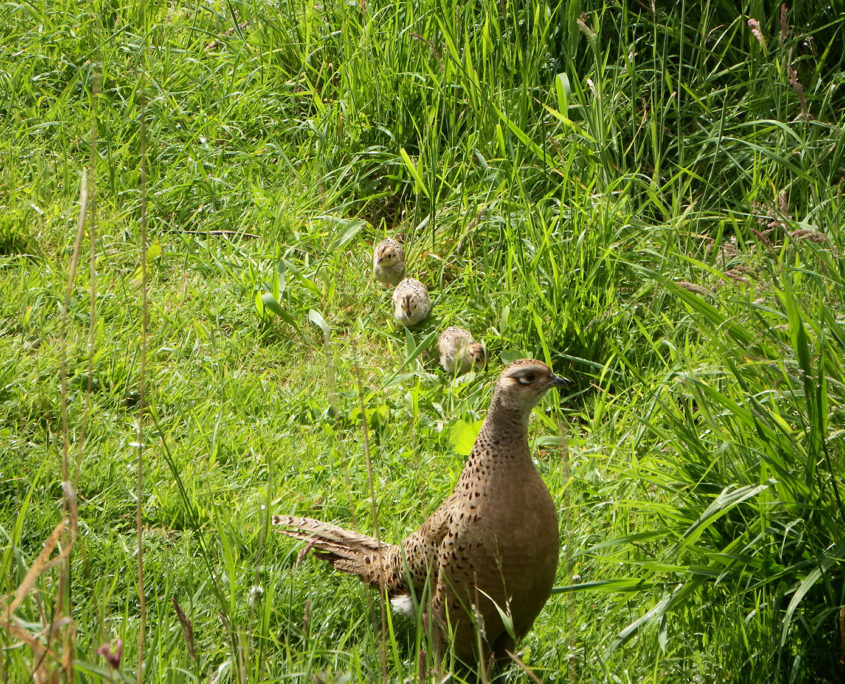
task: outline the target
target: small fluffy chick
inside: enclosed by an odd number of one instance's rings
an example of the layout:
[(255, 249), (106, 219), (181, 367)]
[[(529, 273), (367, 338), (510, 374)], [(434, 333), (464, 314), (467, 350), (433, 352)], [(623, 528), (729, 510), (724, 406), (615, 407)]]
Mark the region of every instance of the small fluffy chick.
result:
[(395, 286), (403, 279), (405, 272), (404, 250), (396, 240), (387, 237), (376, 245), (373, 255), (373, 272), (376, 279), (388, 286)]
[(441, 365), (447, 373), (454, 374), (456, 370), (458, 374), (464, 373), (474, 368), (482, 368), (486, 360), (486, 353), (482, 344), (474, 341), (472, 334), (467, 330), (456, 327), (447, 327), (440, 335), (438, 344)]
[(393, 293), (392, 299), (394, 307), (394, 318), (407, 327), (413, 326), (424, 320), (430, 311), (431, 305), (427, 288), (422, 282), (412, 278), (406, 278), (399, 283)]

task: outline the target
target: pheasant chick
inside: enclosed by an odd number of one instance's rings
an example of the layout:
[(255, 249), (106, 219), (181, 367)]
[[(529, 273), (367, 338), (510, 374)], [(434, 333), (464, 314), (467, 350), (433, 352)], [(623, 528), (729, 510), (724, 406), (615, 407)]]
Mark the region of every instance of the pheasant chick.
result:
[(405, 270), (404, 249), (395, 239), (387, 238), (376, 244), (373, 255), (373, 273), (375, 278), (387, 286), (395, 286), (404, 278)]
[(465, 373), (474, 368), (482, 368), (486, 361), (486, 352), (482, 344), (475, 341), (471, 333), (467, 330), (456, 327), (447, 327), (440, 335), (438, 343), (441, 365), (446, 372), (452, 374), (460, 374)]
[(394, 318), (407, 327), (416, 325), (426, 318), (431, 308), (429, 295), (426, 286), (418, 280), (411, 278), (406, 278), (398, 284), (393, 293), (392, 300), (394, 308)]

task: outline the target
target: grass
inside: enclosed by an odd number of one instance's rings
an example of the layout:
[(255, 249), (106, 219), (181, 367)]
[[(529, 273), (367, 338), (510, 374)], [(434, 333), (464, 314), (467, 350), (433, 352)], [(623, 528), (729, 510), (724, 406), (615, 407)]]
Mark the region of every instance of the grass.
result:
[[(373, 520), (361, 420), (366, 419), (380, 535), (395, 541), (418, 525), (452, 488), (500, 367), (517, 356), (542, 357), (574, 382), (568, 395), (545, 400), (530, 428), (538, 465), (560, 507), (562, 549), (556, 590), (521, 647), (520, 658), (542, 681), (839, 681), (842, 676), (845, 433), (845, 286), (842, 195), (845, 152), (842, 43), (845, 6), (838, 1), (771, 11), (761, 3), (458, 3), (146, 2), (60, 0), (0, 5), (0, 338), (0, 680), (125, 681), (162, 681), (365, 681), (431, 677), (437, 666), (416, 626), (393, 616), (383, 629), (378, 597), (313, 560), (296, 563), (299, 547), (268, 529), (273, 512), (307, 514), (372, 532)], [(373, 242), (403, 233), (413, 274), (429, 284), (435, 304), (431, 318), (411, 333), (393, 328), (388, 295), (367, 274)], [(452, 380), (437, 370), (433, 340), (445, 325), (468, 326), (493, 355), (488, 371)], [(82, 197), (88, 200), (77, 273), (70, 277)], [(137, 575), (136, 506), (142, 514), (144, 591)], [(98, 650), (120, 639), (123, 653), (111, 663)], [(149, 238), (141, 269), (142, 225)], [(146, 287), (148, 325), (140, 325)]]

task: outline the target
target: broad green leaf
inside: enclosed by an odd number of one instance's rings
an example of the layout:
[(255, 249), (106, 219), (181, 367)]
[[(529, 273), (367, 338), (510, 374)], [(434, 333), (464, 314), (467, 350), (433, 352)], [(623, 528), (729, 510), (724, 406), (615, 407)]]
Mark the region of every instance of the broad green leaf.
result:
[(404, 147), (400, 147), (400, 154), (411, 176), (414, 180), (416, 192), (422, 192), (428, 199), (429, 197), (428, 190), (423, 180), (420, 169), (411, 159)]
[(146, 254), (147, 263), (149, 264), (157, 259), (161, 256), (162, 252), (162, 248), (160, 243), (157, 239), (149, 245), (147, 249)]
[(298, 330), (299, 327), (293, 317), (285, 311), (271, 293), (267, 292), (260, 292), (257, 296), (257, 302), (260, 297), (261, 308), (259, 308), (259, 313), (263, 315), (268, 310), (275, 314), (284, 321)]
[(560, 112), (565, 114), (568, 110), (568, 100), (571, 89), (571, 85), (568, 76), (564, 71), (556, 75), (555, 80), (555, 89), (557, 97), (559, 113)]
[(322, 331), (326, 339), (330, 339), (330, 328), (328, 324), (320, 313), (313, 309), (309, 309), (307, 314), (308, 320), (318, 326)]
[(468, 456), (471, 452), (476, 439), (483, 423), (483, 420), (468, 422), (460, 419), (451, 426), (449, 433), (449, 440), (456, 452), (461, 455)]

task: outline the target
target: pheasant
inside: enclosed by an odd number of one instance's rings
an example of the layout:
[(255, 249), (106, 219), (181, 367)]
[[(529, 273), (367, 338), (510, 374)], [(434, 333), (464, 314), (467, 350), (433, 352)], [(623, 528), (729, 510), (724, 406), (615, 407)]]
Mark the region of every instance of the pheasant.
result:
[[(531, 458), (526, 432), (532, 409), (550, 388), (566, 385), (542, 361), (523, 359), (508, 365), (497, 380), (489, 410), (468, 460), (452, 493), (419, 528), (397, 545), (380, 542), (372, 537), (309, 518), (279, 515), (272, 519), (284, 534), (310, 543), (320, 558), (329, 562), (335, 569), (358, 576), (364, 583), (387, 593), (395, 610), (409, 614), (422, 601), (424, 623), (433, 627), (435, 653), (441, 656), (448, 651), (450, 641), (456, 657), (467, 666), (474, 666), (491, 654), (502, 663), (515, 643), (504, 624), (499, 610), (510, 616), (513, 636), (518, 639), (527, 633), (551, 593), (558, 560), (559, 540), (556, 507)], [(432, 595), (425, 601), (421, 590), (429, 581)]]
[(430, 298), (426, 286), (418, 280), (411, 278), (406, 278), (398, 284), (393, 293), (392, 298), (394, 309), (394, 318), (407, 327), (416, 325), (426, 318), (431, 308)]
[(405, 272), (404, 250), (396, 240), (387, 237), (376, 245), (373, 255), (373, 274), (376, 279), (388, 286), (395, 286), (403, 279)]
[(464, 373), (476, 367), (483, 367), (486, 360), (486, 352), (482, 344), (474, 341), (472, 334), (467, 330), (456, 327), (447, 327), (440, 335), (438, 343), (441, 365), (447, 373), (454, 374), (457, 367), (457, 373)]

